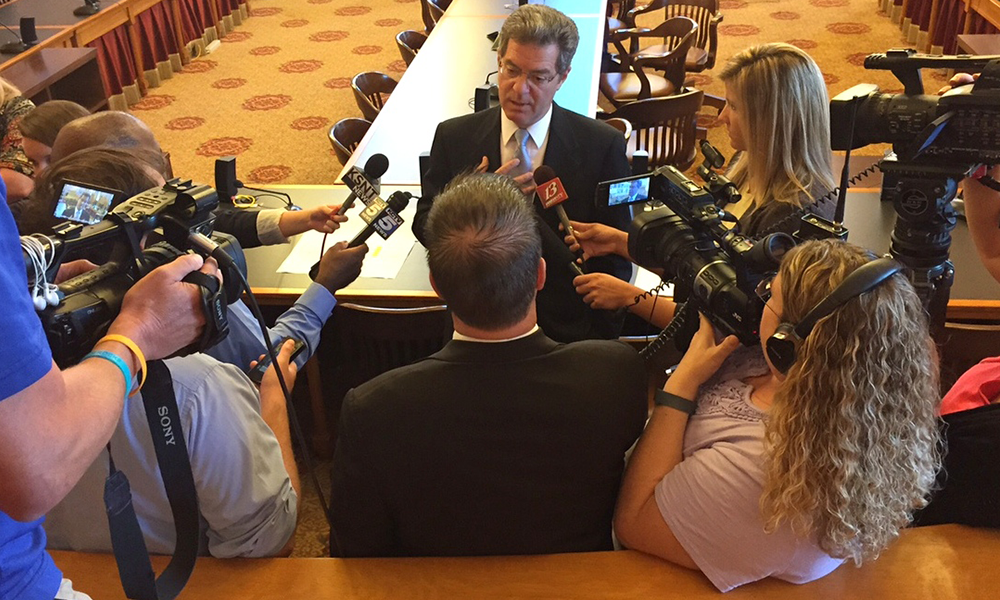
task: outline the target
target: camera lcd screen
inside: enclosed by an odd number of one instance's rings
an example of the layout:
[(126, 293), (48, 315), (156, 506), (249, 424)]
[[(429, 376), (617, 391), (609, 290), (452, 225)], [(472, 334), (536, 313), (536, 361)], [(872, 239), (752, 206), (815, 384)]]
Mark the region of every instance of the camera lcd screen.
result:
[(608, 203), (611, 206), (641, 202), (647, 201), (649, 196), (650, 176), (640, 178), (611, 183), (608, 188), (609, 192)]
[(116, 196), (116, 191), (83, 186), (75, 183), (68, 182), (64, 184), (54, 212), (55, 217), (89, 225), (94, 224), (102, 220), (111, 207)]

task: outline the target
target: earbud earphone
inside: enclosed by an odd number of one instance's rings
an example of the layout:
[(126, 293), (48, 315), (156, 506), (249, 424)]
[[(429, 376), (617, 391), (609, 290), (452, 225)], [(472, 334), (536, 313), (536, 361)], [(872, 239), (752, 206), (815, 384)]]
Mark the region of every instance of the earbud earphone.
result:
[(30, 286), (33, 305), (39, 312), (44, 310), (49, 306), (57, 306), (61, 300), (58, 288), (55, 284), (47, 282), (46, 273), (51, 266), (54, 257), (46, 252), (46, 248), (54, 245), (51, 239), (46, 236), (40, 234), (36, 236), (24, 236), (20, 238), (22, 248), (30, 260), (33, 273)]

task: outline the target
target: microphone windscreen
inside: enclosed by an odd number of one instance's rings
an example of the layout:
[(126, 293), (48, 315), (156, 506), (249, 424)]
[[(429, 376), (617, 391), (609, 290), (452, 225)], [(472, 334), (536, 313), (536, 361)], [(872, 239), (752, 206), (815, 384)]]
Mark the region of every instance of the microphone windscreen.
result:
[(382, 177), (387, 170), (389, 165), (388, 158), (383, 154), (377, 153), (373, 155), (366, 161), (364, 169), (365, 173), (369, 180), (373, 181)]
[(534, 170), (533, 178), (536, 185), (540, 185), (554, 179), (557, 177), (553, 169), (547, 165), (543, 165)]

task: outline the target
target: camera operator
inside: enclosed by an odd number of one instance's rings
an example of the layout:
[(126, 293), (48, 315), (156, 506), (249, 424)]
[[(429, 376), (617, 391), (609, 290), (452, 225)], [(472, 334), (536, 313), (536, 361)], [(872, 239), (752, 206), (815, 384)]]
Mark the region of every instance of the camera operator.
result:
[[(795, 233), (799, 225), (799, 217), (805, 208), (823, 217), (833, 217), (834, 202), (814, 203), (835, 187), (831, 164), (828, 97), (822, 74), (813, 59), (797, 47), (782, 43), (771, 43), (751, 47), (733, 56), (720, 74), (726, 85), (726, 106), (718, 118), (726, 126), (732, 147), (740, 153), (728, 176), (740, 189), (742, 200), (726, 209), (740, 220), (740, 233), (752, 238), (775, 232)], [(632, 284), (596, 272), (578, 276), (573, 282), (577, 291), (592, 308), (612, 310), (625, 307), (635, 314), (662, 328), (673, 316), (674, 302), (658, 300)], [(572, 222), (586, 258), (614, 254), (628, 258), (626, 233), (598, 224)]]
[[(1000, 527), (1000, 512), (995, 501), (1000, 495), (1000, 470), (995, 461), (982, 460), (1000, 449), (1000, 356), (983, 359), (963, 374), (943, 397), (940, 410), (947, 447), (942, 478), (929, 505), (915, 516), (915, 524), (920, 526), (953, 523), (975, 526)], [(988, 170), (984, 167), (962, 182), (965, 215), (969, 231), (981, 261), (995, 280), (1000, 281), (1000, 193), (988, 187), (978, 179), (987, 175), (995, 179), (1000, 178), (1000, 166)], [(976, 77), (960, 72), (938, 93), (944, 93), (953, 87), (973, 83)]]
[[(265, 375), (259, 394), (242, 371), (265, 350), (259, 326), (241, 300), (230, 306), (230, 334), (223, 342), (204, 352), (166, 360), (178, 406), (205, 529), (201, 549), (218, 558), (274, 556), (291, 552), (296, 521), (299, 480), (289, 432), (285, 399), (274, 375)], [(137, 518), (149, 551), (168, 554), (174, 552), (174, 520), (160, 479), (141, 393), (129, 398), (109, 445), (116, 467), (129, 478)], [(145, 162), (120, 149), (95, 148), (75, 153), (54, 163), (39, 179), (30, 222), (41, 228), (55, 223), (52, 213), (64, 181), (120, 190), (130, 197), (164, 182)], [(321, 330), (335, 303), (333, 293), (358, 277), (366, 246), (348, 250), (340, 243), (325, 252), (314, 284), (281, 318), (269, 334), (274, 341), (290, 337), (306, 342), (307, 350), (299, 356), (303, 363), (317, 346)], [(108, 456), (102, 452), (68, 496), (50, 512), (46, 525), (50, 548), (83, 551), (112, 551), (108, 529), (91, 525), (103, 519), (102, 489), (108, 474)], [(296, 368), (287, 366), (289, 352), (284, 348), (279, 358), (289, 387), (293, 385)]]
[[(0, 475), (5, 490), (0, 496), (0, 562), (5, 566), (0, 573), (0, 598), (50, 599), (58, 594), (62, 576), (44, 550), (45, 540), (40, 518), (66, 494), (108, 440), (122, 411), (128, 381), (134, 380), (142, 362), (131, 347), (118, 341), (101, 341), (95, 349), (113, 354), (126, 368), (124, 373), (111, 359), (89, 358), (64, 372), (56, 367), (29, 296), (22, 254), (12, 217), (4, 201), (0, 213), (0, 300), (5, 309), (5, 342), (0, 350)], [(120, 313), (108, 332), (130, 340), (150, 360), (165, 357), (196, 340), (204, 323), (198, 288), (180, 280), (194, 269), (215, 276), (218, 270), (214, 260), (203, 261), (198, 255), (186, 255), (149, 273), (125, 295)]]
[[(98, 147), (76, 152), (56, 162), (38, 177), (31, 207), (24, 214), (22, 233), (50, 233), (53, 226), (62, 221), (53, 215), (63, 184), (68, 181), (122, 191), (127, 198), (164, 183), (163, 177), (143, 161), (124, 150), (107, 147)], [(330, 248), (321, 263), (316, 279), (286, 312), (279, 316), (269, 335), (273, 341), (291, 337), (306, 343), (308, 349), (297, 356), (296, 363), (300, 368), (317, 349), (322, 328), (333, 311), (336, 301), (333, 294), (357, 277), (367, 246), (347, 250), (342, 244)], [(230, 334), (218, 344), (207, 350), (207, 354), (245, 370), (250, 362), (267, 350), (256, 319), (241, 299), (229, 305)], [(335, 231), (347, 217), (337, 215), (330, 227)], [(340, 207), (333, 205), (334, 212)]]
[[(717, 342), (710, 321), (705, 317), (686, 354), (655, 400), (657, 404), (629, 462), (617, 504), (614, 529), (624, 545), (703, 572), (721, 592), (769, 576), (800, 584), (825, 576), (849, 557), (857, 563), (875, 558), (908, 523), (912, 509), (924, 505), (939, 466), (937, 423), (937, 363), (922, 304), (897, 263), (873, 260), (869, 252), (838, 240), (808, 241), (789, 251), (770, 285), (757, 288), (766, 303), (760, 327), (761, 346), (740, 347), (735, 336)], [(771, 355), (783, 340), (771, 336), (791, 325), (801, 339), (791, 353)]]

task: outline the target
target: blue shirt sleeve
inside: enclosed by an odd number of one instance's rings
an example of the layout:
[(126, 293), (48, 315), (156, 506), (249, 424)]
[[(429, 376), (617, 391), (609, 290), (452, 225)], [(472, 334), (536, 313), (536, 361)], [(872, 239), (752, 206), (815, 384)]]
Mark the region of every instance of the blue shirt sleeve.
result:
[[(16, 394), (36, 382), (49, 371), (52, 365), (51, 351), (33, 306), (28, 288), (27, 276), (17, 230), (5, 199), (4, 198), (0, 212), (0, 304), (4, 312), (4, 341), (0, 345), (0, 400)], [(0, 182), (0, 189), (6, 197), (6, 191)]]

